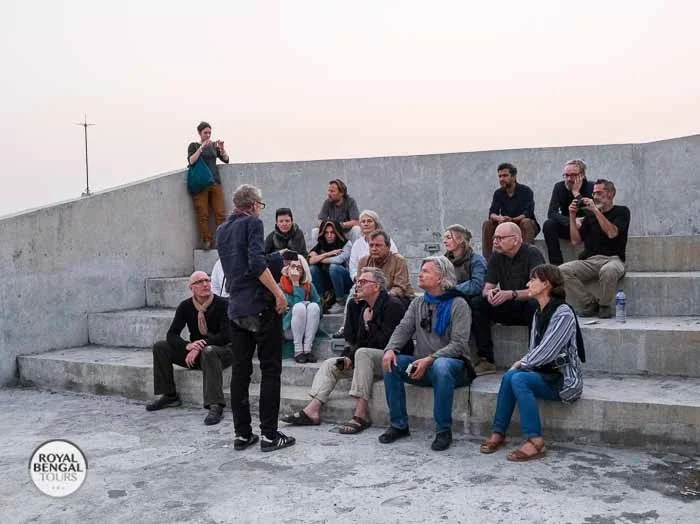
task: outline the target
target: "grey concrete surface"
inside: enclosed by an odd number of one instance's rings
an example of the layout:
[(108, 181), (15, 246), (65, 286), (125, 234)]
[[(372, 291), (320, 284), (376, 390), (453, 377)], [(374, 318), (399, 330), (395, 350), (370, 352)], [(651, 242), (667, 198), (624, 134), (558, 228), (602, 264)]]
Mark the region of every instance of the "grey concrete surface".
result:
[[(227, 165), (220, 169), (228, 202), (233, 187), (247, 181), (262, 187), (269, 210), (290, 205), (307, 235), (314, 224), (330, 178), (344, 178), (359, 207), (377, 210), (385, 226), (413, 265), (426, 254), (425, 243), (434, 243), (448, 224), (460, 221), (472, 230), (476, 248), (480, 245), (480, 225), (496, 183), (496, 165), (507, 160), (519, 166), (519, 181), (534, 188), (537, 216), (543, 221), (552, 185), (561, 178), (563, 162), (572, 157), (583, 157), (589, 164), (589, 178), (607, 177), (618, 183), (618, 201), (632, 207), (631, 235), (699, 235), (700, 183), (696, 177), (688, 177), (700, 162), (700, 135), (646, 144), (610, 145), (477, 152), (419, 156)], [(0, 219), (0, 265), (6, 278), (0, 284), (0, 356), (0, 384), (10, 383), (15, 376), (15, 355), (66, 347), (87, 343), (87, 313), (138, 307), (145, 303), (144, 280), (149, 277), (183, 276), (191, 271), (196, 235), (191, 201), (185, 189), (185, 171), (178, 171), (99, 193), (94, 195)], [(268, 232), (273, 225), (274, 213), (268, 210), (263, 217)]]
[[(232, 449), (232, 425), (229, 411), (219, 426), (203, 426), (203, 409), (178, 408), (148, 414), (140, 403), (105, 397), (65, 393), (54, 394), (14, 389), (0, 390), (3, 437), (0, 441), (0, 463), (5, 477), (0, 485), (0, 514), (4, 523), (123, 522), (146, 523), (179, 522), (216, 523), (348, 523), (439, 522), (462, 523), (507, 523), (514, 522), (611, 524), (616, 523), (688, 523), (698, 521), (699, 497), (683, 493), (700, 471), (698, 454), (650, 453), (605, 447), (548, 442), (548, 458), (519, 465), (505, 460), (505, 450), (489, 456), (478, 453), (479, 439), (458, 435), (452, 447), (442, 454), (430, 451), (431, 432), (414, 431), (410, 438), (388, 446), (376, 442), (381, 430), (373, 428), (355, 437), (338, 435), (331, 425), (288, 430), (298, 441), (295, 447), (272, 453), (262, 453), (255, 447), (239, 453)], [(40, 493), (30, 481), (27, 466), (31, 454), (38, 445), (50, 438), (66, 438), (84, 451), (89, 465), (86, 483), (74, 494), (61, 500)]]
[[(668, 377), (638, 377), (587, 373), (584, 378), (583, 398), (569, 407), (557, 402), (542, 403), (543, 425), (548, 433), (563, 438), (578, 438), (593, 442), (605, 442), (627, 445), (682, 449), (689, 447), (696, 449), (700, 438), (700, 384), (696, 378)], [(153, 387), (150, 352), (125, 348), (86, 347), (20, 357), (21, 383), (34, 387), (114, 395), (144, 400), (152, 396)], [(455, 428), (479, 436), (489, 430), (501, 376), (491, 375), (478, 378), (471, 386), (472, 411), (469, 410), (467, 388), (456, 391), (453, 409)], [(282, 391), (283, 407), (290, 410), (302, 408), (309, 400), (308, 393), (316, 366), (297, 365), (287, 361), (282, 374)], [(423, 428), (433, 428), (433, 389), (407, 386), (407, 399), (412, 426)], [(202, 386), (201, 373), (175, 367), (175, 381), (182, 400), (196, 406), (202, 403)], [(342, 381), (325, 410), (337, 420), (349, 417), (353, 405), (347, 395), (349, 381)], [(377, 424), (388, 425), (388, 415), (383, 381), (374, 384), (370, 408), (372, 417)], [(251, 403), (258, 396), (254, 386), (251, 392)], [(227, 371), (225, 381), (231, 380)]]

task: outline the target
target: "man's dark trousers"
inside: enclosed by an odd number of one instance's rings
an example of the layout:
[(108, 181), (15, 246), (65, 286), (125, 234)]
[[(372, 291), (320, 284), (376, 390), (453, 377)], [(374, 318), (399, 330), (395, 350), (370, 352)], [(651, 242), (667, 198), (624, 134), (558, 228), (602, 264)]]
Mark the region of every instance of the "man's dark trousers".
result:
[[(233, 360), (233, 353), (230, 345), (225, 346), (207, 346), (194, 363), (191, 369), (201, 369), (203, 373), (203, 391), (204, 407), (209, 408), (211, 404), (218, 404), (225, 406), (222, 377), (223, 370), (231, 365)], [(174, 395), (176, 391), (172, 364), (187, 368), (185, 360), (189, 352), (183, 346), (178, 348), (172, 346), (165, 339), (154, 343), (153, 351), (154, 393), (158, 395)]]
[(472, 331), (477, 347), (478, 356), (494, 364), (493, 342), (491, 332), (491, 321), (507, 325), (517, 325), (530, 326), (532, 319), (537, 307), (536, 301), (532, 300), (521, 301), (510, 300), (498, 306), (492, 306), (485, 297), (480, 295), (470, 298), (469, 303), (472, 310)]
[(543, 233), (545, 241), (547, 247), (549, 264), (560, 265), (564, 262), (560, 244), (560, 238), (570, 240), (569, 221), (567, 217), (558, 216), (556, 219), (548, 219), (543, 226)]
[(233, 352), (231, 387), (231, 403), (236, 436), (249, 437), (252, 433), (249, 394), (249, 387), (253, 370), (252, 361), (256, 346), (261, 372), (261, 382), (259, 407), (260, 427), (262, 434), (269, 438), (276, 439), (277, 432), (280, 401), (283, 338), (281, 318), (273, 309), (268, 309), (260, 313), (260, 330), (256, 333), (240, 327), (235, 321), (231, 322), (231, 337)]

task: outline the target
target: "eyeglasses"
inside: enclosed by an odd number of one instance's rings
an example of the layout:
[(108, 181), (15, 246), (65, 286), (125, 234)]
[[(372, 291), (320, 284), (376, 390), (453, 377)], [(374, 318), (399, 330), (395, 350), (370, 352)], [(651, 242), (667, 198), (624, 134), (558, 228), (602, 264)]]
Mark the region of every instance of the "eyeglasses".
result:
[(356, 286), (359, 287), (361, 287), (367, 284), (373, 283), (371, 284), (377, 284), (377, 282), (372, 280), (362, 279), (358, 279), (356, 282)]
[(210, 283), (212, 279), (208, 278), (203, 278), (201, 279), (200, 279), (191, 283), (191, 285), (200, 285), (206, 283)]
[(430, 333), (432, 332), (433, 309), (429, 307), (427, 316), (422, 318), (420, 322), (420, 327), (427, 332)]
[(582, 175), (580, 174), (582, 173), (563, 173), (561, 177), (565, 179), (570, 178), (574, 178)]
[(507, 238), (514, 237), (517, 235), (505, 235), (503, 236), (495, 236), (493, 237), (493, 241), (497, 241), (499, 242)]
[(289, 267), (290, 269), (294, 269), (300, 271), (302, 270), (302, 266), (298, 264), (290, 264)]
[(260, 209), (265, 209), (266, 205), (264, 202), (260, 201), (256, 201), (256, 202), (260, 207)]

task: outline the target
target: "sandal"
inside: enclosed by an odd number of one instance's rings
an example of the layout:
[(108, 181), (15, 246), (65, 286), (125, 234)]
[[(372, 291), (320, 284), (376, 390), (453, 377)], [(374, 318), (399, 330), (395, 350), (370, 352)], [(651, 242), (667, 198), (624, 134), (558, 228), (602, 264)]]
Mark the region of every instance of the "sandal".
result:
[(494, 453), (506, 445), (506, 441), (505, 436), (502, 435), (500, 440), (498, 441), (493, 440), (493, 435), (482, 442), (480, 446), (480, 452), (484, 454), (490, 454)]
[(356, 434), (360, 433), (372, 425), (371, 421), (364, 419), (360, 417), (354, 416), (350, 420), (342, 424), (339, 429), (339, 433), (346, 435)]
[[(546, 455), (546, 448), (544, 442), (539, 445), (535, 443), (532, 439), (527, 439), (521, 447), (511, 452), (507, 456), (507, 460), (517, 462), (522, 462), (534, 460), (542, 458)], [(536, 451), (534, 454), (528, 454), (521, 449), (529, 442)]]
[(311, 426), (320, 425), (320, 421), (315, 421), (308, 416), (302, 409), (292, 414), (285, 415), (280, 418), (281, 421), (292, 425), (299, 426)]

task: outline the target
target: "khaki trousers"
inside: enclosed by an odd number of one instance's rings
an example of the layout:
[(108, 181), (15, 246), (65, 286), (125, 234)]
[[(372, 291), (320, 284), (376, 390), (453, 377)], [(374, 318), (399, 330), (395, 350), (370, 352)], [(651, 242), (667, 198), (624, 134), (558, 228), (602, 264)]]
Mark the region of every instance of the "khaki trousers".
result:
[(213, 234), (209, 227), (209, 219), (210, 207), (213, 211), (217, 227), (226, 220), (226, 214), (222, 184), (215, 183), (203, 191), (192, 196), (194, 206), (196, 215), (198, 228), (202, 242), (212, 242)]
[(339, 357), (335, 357), (325, 360), (316, 374), (309, 395), (325, 405), (338, 380), (351, 378), (352, 382), (349, 394), (354, 397), (369, 400), (371, 396), (372, 386), (375, 378), (383, 377), (383, 371), (381, 365), (384, 352), (378, 349), (368, 348), (359, 348), (355, 354), (354, 370), (339, 370), (335, 364)]
[[(584, 307), (598, 302), (600, 306), (612, 306), (617, 289), (618, 282), (625, 275), (625, 265), (618, 256), (595, 255), (587, 259), (568, 262), (558, 266), (564, 278), (567, 297), (569, 301)], [(584, 287), (585, 284), (599, 279), (600, 285), (600, 295), (599, 300)]]
[[(482, 230), (482, 254), (487, 260), (493, 251), (493, 238), (496, 228), (499, 224), (490, 220), (488, 220), (483, 223)], [(536, 221), (525, 217), (518, 225), (521, 231), (523, 243), (533, 244), (537, 231)]]

